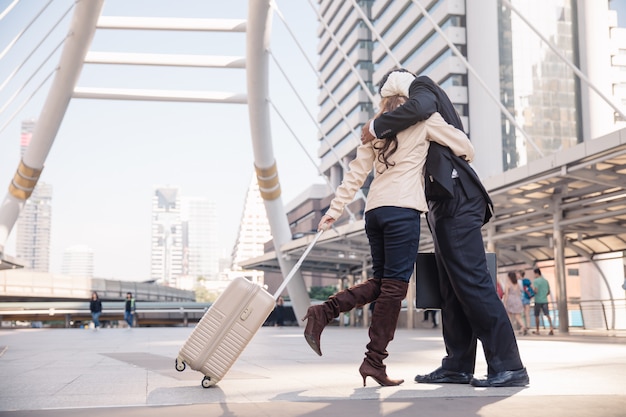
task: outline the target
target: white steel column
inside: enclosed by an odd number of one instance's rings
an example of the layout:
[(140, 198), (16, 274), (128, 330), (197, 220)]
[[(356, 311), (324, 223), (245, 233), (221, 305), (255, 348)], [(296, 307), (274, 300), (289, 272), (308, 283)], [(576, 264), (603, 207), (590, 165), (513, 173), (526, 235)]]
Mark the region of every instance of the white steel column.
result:
[[(292, 240), (291, 232), (282, 200), (277, 168), (273, 152), (269, 110), (269, 47), (271, 31), (271, 25), (270, 0), (250, 0), (248, 4), (248, 19), (246, 47), (247, 84), (249, 116), (255, 166), (260, 190), (264, 203), (273, 238), (274, 245), (281, 271), (285, 277), (295, 264), (295, 260), (285, 259), (281, 251), (282, 246)], [(310, 304), (310, 299), (299, 271), (287, 286), (297, 321), (304, 316)]]
[(4, 251), (4, 246), (25, 202), (30, 196), (40, 176), (44, 163), (56, 137), (81, 71), (84, 59), (92, 40), (104, 0), (81, 0), (76, 2), (74, 13), (70, 27), (70, 31), (62, 52), (58, 69), (39, 117), (29, 145), (25, 152), (12, 181), (9, 186), (9, 190), (0, 208), (0, 258)]
[[(608, 28), (608, 1), (588, 0), (577, 0), (578, 14), (578, 36), (580, 56), (580, 69), (606, 96), (611, 97), (611, 58), (609, 50), (610, 40)], [(614, 110), (596, 92), (592, 91), (588, 84), (581, 81), (581, 96), (583, 137), (585, 141), (600, 137), (615, 130)]]
[(557, 301), (559, 324), (558, 328), (561, 334), (567, 334), (569, 330), (568, 307), (566, 277), (565, 250), (564, 235), (561, 223), (563, 216), (563, 212), (561, 206), (562, 194), (559, 193), (552, 196), (553, 204), (553, 241), (555, 276), (557, 284)]
[[(468, 70), (469, 126), (464, 126), (470, 135), (477, 157), (473, 164), (480, 177), (491, 177), (503, 173), (502, 154), (501, 114), (499, 107), (489, 96), (476, 77)], [(499, 95), (500, 87), (500, 75), (498, 21), (498, 0), (466, 0), (466, 15), (467, 59), (490, 91)]]

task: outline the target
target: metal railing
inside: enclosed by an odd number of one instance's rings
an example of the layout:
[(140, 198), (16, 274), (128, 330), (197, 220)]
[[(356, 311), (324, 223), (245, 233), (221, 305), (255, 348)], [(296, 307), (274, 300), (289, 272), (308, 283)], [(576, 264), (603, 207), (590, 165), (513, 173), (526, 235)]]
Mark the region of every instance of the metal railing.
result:
[[(626, 299), (598, 299), (588, 300), (570, 299), (568, 302), (568, 320), (569, 328), (577, 328), (585, 330), (600, 330), (604, 331), (619, 330), (626, 330)], [(555, 328), (559, 328), (559, 315), (557, 302), (549, 302), (550, 316)], [(540, 326), (543, 328), (548, 327), (547, 321), (542, 314), (540, 317)], [(531, 303), (531, 324), (534, 324), (534, 305)]]
[(600, 300), (579, 300), (578, 304), (582, 322), (582, 328), (587, 329), (620, 330), (626, 329), (626, 299), (616, 299), (612, 300), (606, 299)]
[[(49, 327), (78, 327), (91, 321), (89, 302), (0, 302), (0, 327), (29, 326), (31, 322), (45, 324)], [(568, 316), (569, 328), (605, 331), (626, 330), (626, 299), (577, 300), (568, 301)], [(185, 326), (199, 321), (211, 304), (194, 302), (138, 302), (136, 314), (138, 325), (143, 326)], [(124, 301), (104, 301), (101, 322), (108, 322), (114, 326), (123, 319), (124, 309)], [(551, 302), (549, 314), (555, 328), (559, 328), (559, 314), (556, 302)], [(286, 325), (295, 325), (291, 305), (287, 305)], [(544, 316), (540, 315), (540, 328), (548, 328), (548, 323)], [(534, 327), (534, 305), (531, 304), (530, 327)], [(267, 323), (273, 322), (271, 314)]]
[(97, 292), (101, 300), (124, 300), (128, 291), (138, 300), (172, 302), (189, 302), (195, 300), (195, 292), (159, 285), (153, 283), (96, 278), (76, 277), (60, 274), (56, 274), (26, 270), (17, 271), (0, 271), (0, 299), (7, 301), (43, 301), (48, 300), (52, 301), (89, 300), (93, 291)]

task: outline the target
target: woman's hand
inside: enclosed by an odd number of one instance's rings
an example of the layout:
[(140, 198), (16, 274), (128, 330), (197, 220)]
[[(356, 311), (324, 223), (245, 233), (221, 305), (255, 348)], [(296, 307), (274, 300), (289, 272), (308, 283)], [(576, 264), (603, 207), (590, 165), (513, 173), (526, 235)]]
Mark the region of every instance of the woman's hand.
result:
[(328, 230), (335, 221), (336, 220), (332, 217), (328, 215), (324, 215), (321, 219), (318, 225), (318, 231), (327, 230)]
[(371, 134), (369, 128), (371, 121), (371, 120), (364, 124), (362, 128), (361, 139), (361, 143), (364, 145), (370, 142), (376, 138)]

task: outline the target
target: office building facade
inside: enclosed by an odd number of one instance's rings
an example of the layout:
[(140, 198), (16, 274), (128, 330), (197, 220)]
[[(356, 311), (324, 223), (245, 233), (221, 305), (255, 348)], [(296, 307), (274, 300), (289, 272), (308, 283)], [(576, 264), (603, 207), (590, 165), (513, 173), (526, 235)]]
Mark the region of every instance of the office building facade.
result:
[(181, 218), (181, 209), (180, 190), (176, 187), (164, 186), (154, 188), (152, 199), (151, 240), (151, 279), (160, 284), (176, 287), (176, 277), (183, 275), (183, 228)]
[(624, 39), (608, 0), (488, 0), (432, 0), (415, 3), (410, 0), (379, 0), (359, 1), (360, 10), (356, 10), (351, 3), (323, 0), (318, 3), (322, 20), (319, 31), (319, 69), (322, 79), (319, 99), (321, 127), (319, 153), (322, 169), (336, 187), (340, 182), (347, 162), (353, 158), (362, 126), (373, 114), (377, 106), (376, 85), (388, 70), (400, 66), (420, 75), (427, 75), (442, 86), (451, 98), (476, 149), (475, 169), (483, 178), (495, 175), (623, 127), (608, 104), (572, 71), (571, 63), (582, 70), (605, 95), (622, 105), (625, 80), (620, 69), (624, 61)]
[(75, 245), (64, 249), (61, 271), (61, 273), (72, 277), (76, 277), (93, 278), (94, 272), (94, 253), (93, 249), (85, 245)]
[(231, 276), (243, 276), (252, 281), (260, 284), (264, 284), (264, 272), (255, 270), (243, 270), (240, 266), (240, 262), (263, 255), (265, 251), (265, 243), (272, 239), (270, 227), (265, 208), (264, 203), (261, 197), (257, 180), (255, 176), (253, 176), (247, 191), (237, 238), (232, 254)]
[(202, 277), (206, 279), (215, 279), (219, 270), (219, 255), (217, 229), (217, 215), (215, 203), (204, 197), (194, 197), (182, 196), (182, 217), (184, 254), (183, 265), (183, 274), (195, 278)]

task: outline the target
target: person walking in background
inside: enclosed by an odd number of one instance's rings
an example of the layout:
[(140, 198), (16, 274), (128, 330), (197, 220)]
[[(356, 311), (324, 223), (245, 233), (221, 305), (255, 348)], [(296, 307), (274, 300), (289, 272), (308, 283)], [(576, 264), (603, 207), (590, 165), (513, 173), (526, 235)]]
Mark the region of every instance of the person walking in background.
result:
[(134, 316), (136, 309), (135, 299), (133, 297), (131, 292), (127, 292), (126, 297), (125, 306), (124, 319), (130, 328), (133, 328)]
[[(350, 203), (373, 169), (375, 174), (369, 191), (365, 209), (365, 229), (371, 250), (373, 278), (339, 292), (320, 305), (311, 306), (304, 317), (307, 321), (304, 335), (307, 342), (316, 353), (321, 356), (320, 339), (323, 328), (342, 312), (376, 301), (369, 328), (369, 341), (364, 359), (359, 369), (365, 387), (367, 376), (372, 377), (380, 386), (394, 386), (403, 383), (404, 379), (389, 379), (383, 360), (388, 357), (387, 346), (393, 340), (402, 303), (406, 296), (409, 280), (414, 270), (420, 235), (420, 214), (427, 210), (422, 172), (430, 140), (440, 141), (457, 150), (459, 155), (473, 156), (473, 147), (464, 133), (446, 123), (440, 115), (435, 113), (424, 123), (415, 124), (388, 141), (373, 141), (357, 148), (357, 153), (335, 194), (329, 208), (318, 224), (318, 230), (326, 230), (340, 217), (346, 204)], [(414, 77), (408, 72), (390, 72), (384, 77), (379, 91), (381, 98), (379, 114), (392, 110), (407, 100), (408, 86)]]
[(512, 324), (516, 323), (520, 326), (520, 331), (523, 335), (527, 335), (528, 333), (527, 329), (521, 317), (521, 313), (523, 312), (522, 293), (515, 271), (509, 271), (507, 275), (508, 279), (506, 283), (502, 300), (506, 309)]
[(102, 304), (97, 292), (93, 291), (90, 302), (90, 310), (94, 326), (94, 330), (97, 331), (100, 326), (99, 318), (102, 312)]
[(548, 296), (550, 293), (550, 289), (549, 282), (542, 276), (539, 268), (535, 268), (534, 271), (533, 289), (535, 293), (534, 311), (536, 330), (532, 333), (539, 335), (539, 327), (540, 315), (543, 314), (548, 320), (550, 328), (549, 335), (554, 335), (553, 324), (549, 312)]
[(275, 310), (275, 318), (276, 320), (275, 325), (278, 327), (283, 327), (284, 325), (284, 298), (280, 295), (276, 301)]
[(436, 317), (437, 310), (433, 309), (432, 310), (426, 309), (423, 314), (423, 320), (421, 321), (425, 322), (428, 321), (429, 315), (430, 315), (432, 322), (432, 326), (433, 328), (437, 328), (438, 326), (437, 322)]
[[(479, 387), (504, 387), (529, 385), (529, 376), (521, 360), (515, 334), (503, 304), (496, 292), (488, 269), (481, 228), (493, 215), (493, 203), (478, 176), (466, 159), (457, 157), (449, 149), (431, 142), (425, 164), (426, 194), (428, 205), (427, 221), (433, 237), (442, 300), (441, 319), (446, 353), (441, 366), (429, 374), (416, 376), (414, 381), (422, 383), (452, 383), (469, 384)], [(446, 92), (427, 76), (414, 77), (408, 89), (409, 100), (395, 110), (378, 116), (362, 128), (362, 144), (372, 140), (389, 138), (438, 112), (450, 124), (463, 131), (461, 120)], [(477, 338), (481, 340), (487, 363), (487, 377), (483, 379), (474, 378)]]
[(525, 327), (528, 329), (532, 327), (530, 319), (530, 305), (531, 301), (535, 294), (530, 279), (525, 278), (525, 270), (519, 270), (517, 274), (518, 274), (518, 283), (519, 281), (522, 288), (521, 294), (523, 309), (523, 317), (525, 321)]
[(368, 327), (371, 323), (371, 321), (373, 316), (373, 312), (375, 308), (376, 301), (375, 300), (370, 303), (369, 304), (368, 308), (369, 312), (369, 316), (368, 318), (369, 322), (367, 323)]
[(496, 279), (496, 292), (499, 298), (502, 299), (504, 295), (504, 290), (500, 281)]

